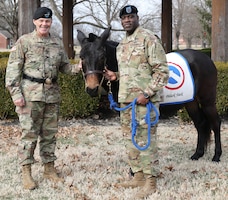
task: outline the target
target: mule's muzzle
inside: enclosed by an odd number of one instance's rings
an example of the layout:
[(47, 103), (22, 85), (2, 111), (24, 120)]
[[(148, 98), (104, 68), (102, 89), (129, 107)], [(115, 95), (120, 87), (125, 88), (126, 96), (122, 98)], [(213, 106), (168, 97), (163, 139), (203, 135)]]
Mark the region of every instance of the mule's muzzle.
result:
[(98, 87), (92, 88), (86, 87), (86, 92), (92, 97), (98, 97), (99, 95), (99, 94), (98, 90), (99, 92), (98, 88), (100, 87), (96, 86)]
[(92, 88), (86, 87), (86, 92), (92, 97), (97, 97), (101, 95), (107, 95), (107, 91), (102, 87), (96, 86), (98, 87)]

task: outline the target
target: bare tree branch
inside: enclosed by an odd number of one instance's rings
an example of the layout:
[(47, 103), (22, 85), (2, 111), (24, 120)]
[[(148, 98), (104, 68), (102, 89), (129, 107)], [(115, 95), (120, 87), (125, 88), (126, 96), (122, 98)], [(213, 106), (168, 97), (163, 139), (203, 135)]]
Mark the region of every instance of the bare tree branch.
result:
[(6, 1), (4, 0), (0, 0), (0, 29), (3, 30), (7, 31), (14, 39), (16, 39), (18, 35), (18, 1), (16, 0), (10, 0)]

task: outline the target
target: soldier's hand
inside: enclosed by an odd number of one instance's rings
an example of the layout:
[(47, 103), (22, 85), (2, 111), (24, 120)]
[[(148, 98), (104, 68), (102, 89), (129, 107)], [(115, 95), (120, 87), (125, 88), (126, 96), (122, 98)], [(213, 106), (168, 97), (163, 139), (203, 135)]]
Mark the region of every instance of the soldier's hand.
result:
[(107, 69), (107, 67), (105, 67), (104, 71), (104, 75), (107, 80), (113, 81), (117, 79), (116, 74), (116, 73), (112, 71)]
[(23, 97), (14, 101), (14, 105), (17, 106), (21, 107), (25, 106), (25, 101)]
[(78, 67), (81, 71), (82, 67), (82, 60), (80, 59), (78, 65)]
[(148, 103), (149, 99), (145, 98), (143, 94), (139, 94), (137, 98), (137, 104), (144, 105), (146, 105)]

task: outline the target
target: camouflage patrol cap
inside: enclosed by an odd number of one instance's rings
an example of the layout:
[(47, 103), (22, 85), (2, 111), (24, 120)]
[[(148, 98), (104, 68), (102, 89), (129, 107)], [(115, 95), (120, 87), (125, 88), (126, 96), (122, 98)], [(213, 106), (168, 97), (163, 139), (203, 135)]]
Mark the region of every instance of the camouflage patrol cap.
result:
[(137, 14), (138, 12), (137, 8), (133, 5), (128, 5), (124, 7), (120, 10), (119, 16), (120, 18), (124, 15), (133, 14)]
[(37, 9), (34, 14), (33, 19), (36, 20), (40, 18), (45, 18), (49, 19), (47, 18), (52, 18), (52, 10), (46, 7), (41, 7)]

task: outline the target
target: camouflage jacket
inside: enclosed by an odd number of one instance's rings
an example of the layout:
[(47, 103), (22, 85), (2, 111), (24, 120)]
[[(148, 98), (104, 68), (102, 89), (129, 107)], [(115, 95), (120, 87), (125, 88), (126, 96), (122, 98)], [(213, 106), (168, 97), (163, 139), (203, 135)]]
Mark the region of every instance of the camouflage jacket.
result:
[(141, 27), (138, 27), (133, 34), (124, 38), (119, 44), (117, 48), (117, 56), (119, 72), (119, 94), (118, 98), (119, 102), (132, 102), (139, 94), (144, 92), (148, 93), (151, 97), (151, 102), (157, 102), (161, 101), (159, 92), (163, 86), (167, 84), (168, 76), (169, 72), (167, 64), (166, 55), (161, 43), (160, 39), (156, 37), (154, 33)]
[(19, 38), (15, 45), (11, 50), (7, 66), (6, 73), (5, 83), (7, 88), (10, 92), (13, 101), (18, 99), (24, 97), (26, 101), (42, 101), (48, 103), (54, 103), (60, 101), (60, 96), (59, 87), (57, 83), (49, 84), (34, 82), (23, 78), (23, 74), (26, 74), (28, 76), (41, 79), (51, 78), (52, 79), (57, 79), (59, 71), (63, 73), (71, 74), (73, 75), (79, 72), (79, 69), (77, 65), (70, 65), (69, 60), (65, 51), (62, 41), (57, 37), (51, 36), (47, 38), (42, 38), (38, 37), (35, 29), (32, 33), (26, 34)]

